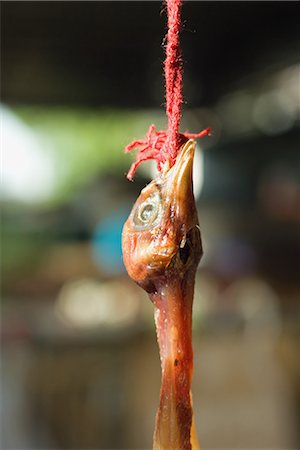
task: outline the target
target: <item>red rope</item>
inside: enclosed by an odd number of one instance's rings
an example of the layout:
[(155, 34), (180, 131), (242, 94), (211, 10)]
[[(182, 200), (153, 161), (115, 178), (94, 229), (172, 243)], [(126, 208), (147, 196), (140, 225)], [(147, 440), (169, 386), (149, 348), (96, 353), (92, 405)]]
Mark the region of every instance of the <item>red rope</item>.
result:
[(180, 35), (180, 27), (182, 0), (168, 0), (167, 3), (168, 25), (167, 37), (166, 56), (164, 67), (165, 72), (166, 92), (166, 111), (168, 119), (168, 124), (166, 144), (166, 148), (172, 160), (176, 158), (178, 150), (178, 134), (180, 125), (182, 101), (182, 82), (183, 76), (182, 71), (182, 64), (179, 33)]
[(168, 120), (168, 125), (167, 130), (157, 131), (154, 125), (151, 125), (144, 139), (131, 142), (125, 149), (126, 153), (131, 151), (132, 149), (137, 148), (138, 152), (136, 156), (136, 160), (132, 165), (126, 177), (131, 181), (140, 163), (147, 160), (152, 159), (156, 160), (158, 169), (160, 172), (167, 160), (170, 167), (175, 163), (178, 152), (183, 143), (192, 138), (200, 138), (211, 133), (209, 128), (197, 134), (183, 133), (179, 132), (181, 116), (182, 102), (182, 85), (183, 73), (181, 56), (180, 41), (179, 37), (180, 33), (181, 14), (182, 0), (166, 0), (168, 20), (168, 24), (166, 52), (166, 57), (164, 66), (166, 89), (166, 112)]

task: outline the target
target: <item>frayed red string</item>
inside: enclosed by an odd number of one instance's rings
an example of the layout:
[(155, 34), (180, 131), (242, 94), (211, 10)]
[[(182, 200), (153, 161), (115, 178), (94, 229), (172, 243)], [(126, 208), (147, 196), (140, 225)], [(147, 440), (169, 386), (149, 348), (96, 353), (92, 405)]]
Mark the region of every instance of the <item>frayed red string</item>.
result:
[[(135, 173), (139, 165), (143, 162), (152, 159), (156, 160), (158, 169), (160, 172), (165, 164), (168, 160), (170, 168), (176, 162), (177, 153), (173, 156), (169, 150), (167, 139), (168, 135), (166, 130), (157, 131), (155, 125), (152, 124), (149, 128), (148, 131), (143, 140), (135, 140), (125, 147), (125, 154), (136, 148), (138, 152), (136, 156), (136, 160), (131, 166), (127, 176), (128, 180), (132, 180)], [(210, 134), (212, 129), (208, 128), (196, 134), (192, 133), (178, 133), (176, 137), (178, 145), (178, 149), (189, 139), (197, 139)]]
[(179, 133), (181, 115), (182, 99), (182, 84), (183, 74), (179, 35), (180, 33), (181, 14), (182, 0), (166, 0), (167, 13), (168, 19), (168, 29), (166, 37), (167, 42), (166, 49), (166, 56), (164, 68), (166, 87), (166, 112), (168, 120), (168, 125), (167, 130), (157, 131), (154, 125), (151, 125), (144, 139), (134, 141), (125, 148), (126, 153), (135, 148), (139, 149), (135, 160), (126, 176), (131, 181), (140, 163), (150, 159), (156, 160), (158, 169), (160, 172), (167, 160), (170, 167), (175, 163), (177, 155), (181, 146), (190, 138), (198, 138), (210, 134), (210, 129), (207, 129), (197, 134), (183, 133)]

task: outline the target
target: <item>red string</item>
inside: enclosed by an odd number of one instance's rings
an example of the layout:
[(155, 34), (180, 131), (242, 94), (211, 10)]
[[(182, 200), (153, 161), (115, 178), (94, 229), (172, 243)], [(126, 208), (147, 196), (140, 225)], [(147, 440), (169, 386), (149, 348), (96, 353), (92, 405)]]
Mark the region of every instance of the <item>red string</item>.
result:
[(179, 34), (180, 34), (180, 27), (182, 0), (167, 0), (168, 27), (167, 36), (166, 57), (164, 66), (166, 87), (166, 111), (168, 119), (168, 126), (166, 140), (166, 148), (172, 160), (176, 160), (176, 158), (178, 151), (179, 138), (178, 134), (180, 125), (182, 101), (182, 83), (183, 75)]
[(132, 180), (138, 166), (144, 161), (151, 159), (156, 160), (158, 169), (160, 172), (167, 161), (170, 167), (175, 163), (178, 152), (183, 143), (192, 138), (199, 138), (209, 134), (211, 130), (208, 128), (197, 134), (183, 133), (179, 132), (181, 116), (182, 102), (182, 82), (183, 74), (180, 43), (179, 37), (180, 33), (181, 14), (182, 0), (166, 0), (168, 20), (168, 24), (166, 52), (166, 57), (164, 66), (166, 89), (166, 112), (168, 120), (168, 125), (167, 130), (157, 131), (154, 125), (151, 125), (144, 139), (131, 142), (125, 149), (126, 153), (131, 151), (132, 149), (137, 148), (138, 152), (136, 156), (136, 161), (132, 164), (127, 176), (128, 180)]

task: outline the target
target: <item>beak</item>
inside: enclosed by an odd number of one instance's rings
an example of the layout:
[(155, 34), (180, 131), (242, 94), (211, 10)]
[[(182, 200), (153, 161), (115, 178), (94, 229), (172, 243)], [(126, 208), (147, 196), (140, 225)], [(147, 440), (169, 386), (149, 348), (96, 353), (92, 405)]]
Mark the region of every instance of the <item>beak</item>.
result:
[(167, 172), (166, 189), (167, 189), (166, 196), (173, 207), (172, 210), (175, 207), (177, 217), (181, 222), (186, 224), (188, 229), (195, 225), (197, 221), (190, 226), (188, 226), (188, 222), (195, 221), (193, 216), (197, 217), (193, 189), (193, 164), (196, 145), (196, 140), (189, 139), (181, 148), (181, 150), (177, 157), (176, 164)]

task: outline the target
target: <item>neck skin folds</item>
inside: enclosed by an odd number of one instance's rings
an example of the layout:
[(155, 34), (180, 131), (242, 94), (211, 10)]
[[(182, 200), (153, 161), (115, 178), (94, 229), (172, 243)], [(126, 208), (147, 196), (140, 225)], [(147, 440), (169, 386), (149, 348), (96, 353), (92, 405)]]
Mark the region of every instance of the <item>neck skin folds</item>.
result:
[(151, 299), (155, 306), (155, 319), (160, 355), (162, 371), (162, 379), (160, 397), (160, 403), (156, 418), (156, 426), (154, 436), (154, 450), (194, 450), (199, 449), (194, 430), (193, 419), (193, 414), (190, 394), (193, 366), (192, 335), (192, 309), (195, 273), (188, 272), (185, 277), (173, 276), (162, 282), (158, 282), (156, 294), (150, 294)]

